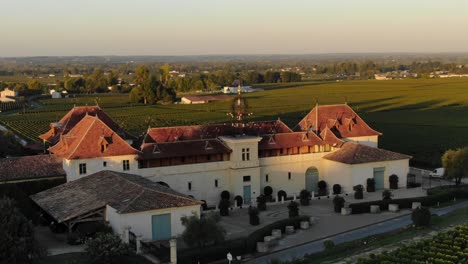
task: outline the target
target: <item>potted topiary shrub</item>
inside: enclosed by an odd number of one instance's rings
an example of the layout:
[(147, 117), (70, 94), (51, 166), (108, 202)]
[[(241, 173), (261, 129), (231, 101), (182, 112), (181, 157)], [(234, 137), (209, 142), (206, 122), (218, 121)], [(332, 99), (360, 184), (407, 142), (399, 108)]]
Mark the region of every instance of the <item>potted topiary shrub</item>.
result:
[(299, 207), (298, 209), (299, 204), (296, 202), (292, 201), (288, 204), (287, 208), (288, 206), (289, 214), (289, 218), (293, 218), (298, 216), (299, 214)]
[(230, 201), (226, 199), (221, 199), (220, 203), (219, 201), (219, 205), (220, 215), (223, 216), (228, 216), (229, 214)]
[(430, 224), (431, 218), (431, 214), (429, 209), (424, 207), (422, 208), (417, 208), (413, 210), (411, 218), (412, 218), (413, 224), (417, 227), (427, 226)]
[(310, 204), (311, 193), (307, 190), (303, 189), (302, 191), (301, 189), (300, 196), (300, 204), (304, 206), (306, 206)]
[(355, 191), (354, 196), (355, 199), (363, 199), (363, 186), (361, 185), (357, 185), (353, 187), (354, 191)]
[(318, 182), (318, 190), (319, 188), (318, 192), (319, 196), (323, 196), (327, 195), (327, 183), (323, 180), (322, 180)]
[(268, 186), (265, 186), (264, 189), (264, 194), (266, 197), (267, 201), (271, 201), (273, 200), (272, 197), (273, 191), (272, 187)]
[(399, 180), (397, 175), (393, 174), (389, 176), (390, 189), (398, 189), (398, 182)]
[(248, 213), (249, 215), (249, 220), (250, 224), (256, 226), (254, 225), (259, 225), (259, 210), (255, 207), (249, 207)]
[(267, 201), (266, 196), (262, 194), (263, 195), (258, 196), (257, 199), (257, 207), (259, 211), (265, 211), (267, 209), (266, 202)]
[(367, 182), (366, 187), (367, 192), (375, 192), (375, 179), (373, 178), (368, 178), (366, 184)]
[(389, 200), (393, 199), (390, 197), (393, 197), (393, 193), (389, 190), (385, 189), (387, 190), (384, 190), (382, 193), (382, 200)]
[(221, 195), (221, 199), (228, 200), (230, 200), (230, 195), (229, 191), (225, 190), (223, 191), (222, 191), (220, 195)]
[(340, 194), (341, 194), (341, 189), (342, 189), (340, 184), (334, 184), (333, 187), (333, 194), (337, 195)]
[(287, 196), (287, 194), (284, 190), (280, 190), (279, 192), (278, 190), (278, 196), (280, 202), (282, 199), (286, 200)]
[(341, 212), (341, 208), (343, 208), (345, 203), (345, 199), (342, 197), (338, 195), (333, 199), (334, 208), (335, 212), (339, 213)]

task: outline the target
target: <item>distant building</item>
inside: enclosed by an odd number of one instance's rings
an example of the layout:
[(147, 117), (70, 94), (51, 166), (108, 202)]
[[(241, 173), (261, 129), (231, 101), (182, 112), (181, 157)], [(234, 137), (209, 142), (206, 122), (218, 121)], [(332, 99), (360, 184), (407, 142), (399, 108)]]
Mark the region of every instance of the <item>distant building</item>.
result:
[(2, 90), (0, 93), (0, 102), (16, 102), (16, 97), (18, 97), (18, 92), (13, 90), (8, 89), (10, 88), (5, 88), (3, 92)]
[[(252, 87), (252, 86), (240, 86), (242, 94), (243, 93), (249, 93), (254, 92), (263, 91), (263, 89), (253, 88)], [(223, 93), (228, 94), (237, 94), (238, 92), (238, 87), (232, 86), (233, 87), (225, 86), (223, 90)]]
[(231, 96), (227, 95), (220, 95), (216, 96), (186, 96), (181, 98), (181, 103), (184, 104), (200, 104), (207, 103), (211, 101), (226, 100), (231, 99)]
[(61, 93), (56, 91), (57, 90), (53, 89), (49, 91), (50, 94), (53, 99), (55, 99), (62, 98)]
[(378, 80), (391, 80), (392, 78), (387, 76), (387, 74), (386, 73), (382, 73), (380, 74), (374, 74), (375, 79)]

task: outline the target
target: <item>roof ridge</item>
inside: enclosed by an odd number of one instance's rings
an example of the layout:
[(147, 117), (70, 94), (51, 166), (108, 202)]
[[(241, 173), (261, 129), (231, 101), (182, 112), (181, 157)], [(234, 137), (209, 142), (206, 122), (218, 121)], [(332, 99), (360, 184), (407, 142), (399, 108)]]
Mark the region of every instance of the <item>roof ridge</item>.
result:
[[(91, 124), (89, 126), (85, 133), (83, 133), (83, 135), (77, 145), (76, 145), (74, 150), (68, 155), (68, 160), (74, 154), (80, 145), (81, 143), (89, 132), (91, 128), (94, 124), (96, 121), (96, 120), (94, 117), (93, 120)], [(86, 118), (88, 117), (86, 115), (77, 125), (76, 124), (74, 128)], [(91, 115), (90, 118), (92, 118)]]
[(146, 190), (141, 190), (139, 194), (137, 195), (127, 203), (125, 207), (119, 210), (119, 212), (123, 212), (134, 202), (140, 197), (142, 196), (142, 195), (145, 191)]
[[(125, 177), (122, 177), (127, 181), (144, 189), (149, 191), (158, 193), (165, 194), (173, 196), (181, 197), (185, 199), (191, 200), (195, 200), (194, 198), (190, 198), (181, 193), (179, 195), (171, 194), (173, 193), (164, 192), (152, 189), (142, 185), (130, 180)], [(154, 182), (150, 180), (143, 177), (142, 177), (145, 181), (146, 180), (152, 183), (153, 184), (159, 184), (156, 182)], [(178, 193), (178, 192), (168, 187), (163, 186), (161, 185), (163, 188), (167, 188), (174, 191), (174, 192)], [(140, 176), (132, 174), (123, 173), (123, 174), (127, 175), (132, 175), (140, 177), (142, 176)], [(119, 177), (121, 177), (121, 173), (120, 175), (116, 175), (114, 171), (109, 171), (111, 172), (115, 175)]]

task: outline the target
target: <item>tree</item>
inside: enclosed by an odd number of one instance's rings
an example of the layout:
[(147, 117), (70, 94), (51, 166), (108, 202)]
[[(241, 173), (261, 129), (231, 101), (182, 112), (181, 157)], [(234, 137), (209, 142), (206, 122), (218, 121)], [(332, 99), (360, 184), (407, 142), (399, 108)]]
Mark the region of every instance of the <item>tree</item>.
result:
[(165, 64), (159, 68), (159, 72), (160, 80), (162, 84), (167, 86), (169, 82), (171, 76), (170, 75), (170, 66), (167, 64)]
[(122, 256), (128, 256), (133, 254), (133, 252), (129, 245), (122, 242), (119, 236), (112, 233), (98, 233), (95, 238), (86, 241), (85, 246), (86, 246), (85, 251), (91, 256), (95, 262), (110, 263), (114, 263), (118, 261)]
[(221, 242), (225, 240), (226, 231), (218, 224), (220, 217), (213, 213), (205, 215), (201, 217), (194, 213), (193, 215), (189, 216), (185, 216), (181, 218), (182, 225), (186, 228), (182, 234), (182, 238), (187, 245), (192, 246), (197, 246), (200, 250), (206, 246), (215, 243)]
[(461, 179), (468, 176), (468, 147), (463, 147), (465, 148), (461, 148), (454, 150), (447, 150), (442, 157), (442, 164), (445, 169), (445, 176), (451, 179), (455, 179), (456, 186), (461, 184)]
[(39, 258), (45, 254), (44, 250), (40, 248), (34, 236), (34, 231), (32, 223), (26, 219), (26, 217), (17, 210), (12, 199), (6, 198), (1, 198), (0, 203), (0, 263), (32, 263), (33, 260)]
[(288, 205), (288, 210), (289, 218), (293, 218), (299, 216), (299, 204), (297, 202), (293, 201), (291, 201)]
[(42, 87), (41, 83), (37, 80), (30, 80), (28, 83), (28, 89), (33, 90), (41, 90), (42, 88)]
[(5, 158), (3, 157), (10, 156), (20, 156), (24, 154), (24, 150), (22, 146), (18, 142), (14, 136), (13, 132), (8, 131), (4, 132), (5, 131), (0, 131), (0, 157)]

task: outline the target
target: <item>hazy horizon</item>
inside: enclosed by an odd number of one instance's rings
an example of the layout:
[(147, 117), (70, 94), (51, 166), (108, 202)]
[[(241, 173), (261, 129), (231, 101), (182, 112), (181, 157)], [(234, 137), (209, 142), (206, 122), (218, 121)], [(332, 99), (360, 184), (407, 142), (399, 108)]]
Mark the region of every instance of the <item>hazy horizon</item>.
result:
[(382, 53), (464, 53), (468, 52), (468, 18), (468, 2), (460, 0), (435, 1), (430, 0), (419, 3), (397, 0), (390, 4), (367, 0), (346, 1), (332, 0), (326, 2), (298, 0), (284, 1), (245, 1), (185, 0), (163, 1), (140, 0), (131, 2), (104, 0), (99, 1), (18, 0), (1, 3), (0, 32), (2, 39), (0, 43), (0, 57), (57, 56), (171, 56), (276, 55)]

